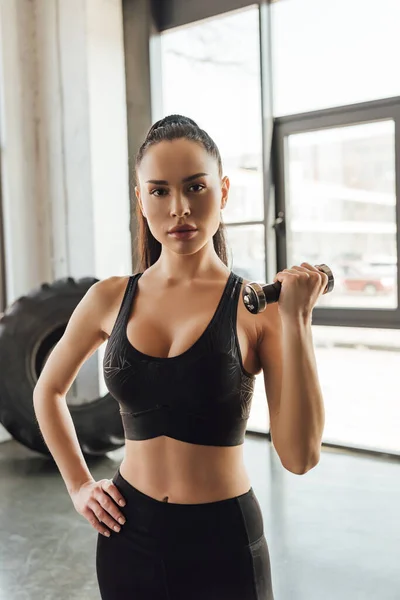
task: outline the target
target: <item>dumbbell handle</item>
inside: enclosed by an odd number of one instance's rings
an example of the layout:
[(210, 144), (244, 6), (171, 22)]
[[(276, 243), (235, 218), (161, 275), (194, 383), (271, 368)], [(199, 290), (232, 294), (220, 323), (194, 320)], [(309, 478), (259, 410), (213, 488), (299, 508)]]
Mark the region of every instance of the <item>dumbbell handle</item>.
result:
[[(267, 305), (278, 301), (282, 285), (278, 280), (276, 283), (262, 285), (256, 282), (248, 283), (245, 287), (242, 294), (244, 303), (248, 311), (253, 314), (257, 314), (265, 310)], [(328, 275), (328, 282), (323, 294), (331, 292), (334, 287), (334, 277), (330, 268), (324, 264), (319, 265), (315, 265), (316, 268)]]

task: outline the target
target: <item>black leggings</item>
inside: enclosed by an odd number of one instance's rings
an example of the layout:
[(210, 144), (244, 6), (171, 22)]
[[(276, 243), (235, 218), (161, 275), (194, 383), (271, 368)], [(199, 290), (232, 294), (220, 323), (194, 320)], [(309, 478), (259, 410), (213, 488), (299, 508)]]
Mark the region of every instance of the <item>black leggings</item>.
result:
[(123, 478), (119, 469), (113, 478), (113, 482), (126, 500), (126, 505), (120, 509), (126, 518), (126, 522), (119, 533), (111, 532), (109, 539), (99, 532), (97, 540), (96, 571), (102, 600), (273, 600), (269, 552), (264, 532), (262, 515), (258, 501), (252, 488), (244, 494), (226, 500), (197, 504), (176, 504), (157, 500), (139, 491)]

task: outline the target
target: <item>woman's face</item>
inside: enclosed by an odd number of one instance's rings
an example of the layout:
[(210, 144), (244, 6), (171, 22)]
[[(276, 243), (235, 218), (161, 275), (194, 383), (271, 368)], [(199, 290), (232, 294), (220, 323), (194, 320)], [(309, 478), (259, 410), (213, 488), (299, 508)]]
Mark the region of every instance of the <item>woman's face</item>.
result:
[[(170, 141), (163, 141), (149, 147), (145, 153), (138, 170), (138, 185), (135, 190), (140, 207), (152, 234), (162, 245), (180, 254), (192, 254), (207, 244), (219, 228), (220, 212), (225, 206), (228, 198), (229, 182), (228, 177), (220, 178), (217, 160), (208, 154), (201, 144), (183, 138)], [(189, 239), (178, 239), (168, 233), (175, 225), (193, 225), (198, 230)]]

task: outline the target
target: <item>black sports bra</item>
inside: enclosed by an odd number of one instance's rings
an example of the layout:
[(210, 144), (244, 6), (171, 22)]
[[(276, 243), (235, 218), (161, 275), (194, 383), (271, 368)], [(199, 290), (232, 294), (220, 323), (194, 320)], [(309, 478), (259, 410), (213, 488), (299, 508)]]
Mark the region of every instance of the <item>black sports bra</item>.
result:
[(127, 337), (127, 325), (140, 273), (130, 277), (116, 321), (107, 343), (104, 358), (104, 380), (109, 391), (119, 404), (126, 440), (144, 440), (164, 435), (179, 440), (195, 444), (218, 446), (235, 446), (243, 443), (254, 390), (255, 376), (244, 370), (236, 326), (238, 302), (243, 279), (231, 271), (222, 296), (212, 319), (199, 339), (186, 352), (174, 357), (155, 357), (144, 354), (132, 346)]

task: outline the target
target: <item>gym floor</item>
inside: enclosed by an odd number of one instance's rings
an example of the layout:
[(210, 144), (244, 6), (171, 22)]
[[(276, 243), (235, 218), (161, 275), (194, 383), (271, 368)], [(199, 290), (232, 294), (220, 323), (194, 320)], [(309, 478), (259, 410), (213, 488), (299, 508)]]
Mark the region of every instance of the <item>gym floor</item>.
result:
[[(400, 571), (398, 565), (398, 547), (400, 536), (399, 498), (400, 492), (399, 462), (389, 458), (378, 458), (323, 448), (320, 463), (307, 474), (300, 476), (285, 471), (269, 441), (253, 434), (247, 434), (244, 449), (245, 463), (263, 512), (266, 536), (270, 552), (275, 600), (400, 600)], [(95, 549), (97, 532), (74, 509), (59, 472), (49, 460), (12, 440), (0, 444), (0, 600), (99, 600), (95, 570)], [(95, 479), (112, 478), (123, 457), (123, 448), (88, 465)]]

